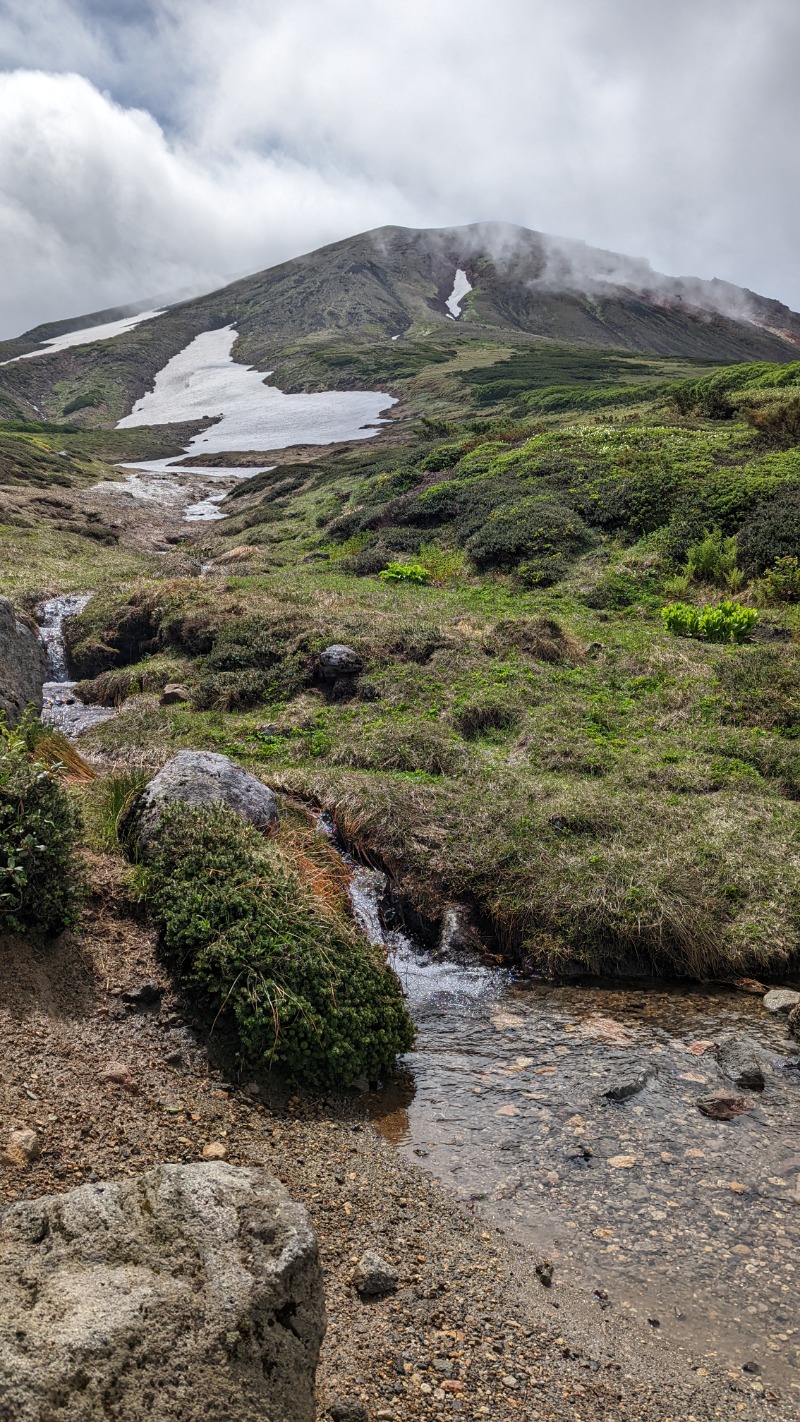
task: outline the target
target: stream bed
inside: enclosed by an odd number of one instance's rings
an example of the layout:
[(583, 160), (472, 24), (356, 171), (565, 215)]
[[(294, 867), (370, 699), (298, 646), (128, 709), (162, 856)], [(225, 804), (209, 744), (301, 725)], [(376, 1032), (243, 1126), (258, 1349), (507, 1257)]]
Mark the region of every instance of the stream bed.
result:
[(113, 717), (116, 713), (114, 709), (100, 706), (86, 706), (75, 694), (75, 681), (70, 679), (63, 630), (65, 620), (82, 612), (91, 598), (91, 593), (60, 595), (43, 603), (38, 610), (39, 634), (46, 650), (48, 678), (43, 687), (42, 722), (70, 737), (76, 736), (90, 727)]
[[(759, 996), (715, 986), (569, 984), (524, 981), (481, 960), (447, 961), (380, 923), (384, 875), (355, 865), (351, 890), (355, 917), (374, 942), (383, 942), (407, 993), (419, 1036), (396, 1081), (368, 1099), (376, 1128), (400, 1151), (448, 1184), (463, 1200), (553, 1263), (553, 1301), (564, 1286), (594, 1294), (601, 1307), (623, 1310), (644, 1330), (653, 1329), (691, 1354), (695, 1366), (720, 1365), (800, 1397), (800, 1068), (784, 1017), (770, 1015)], [(753, 1108), (730, 1122), (709, 1120), (696, 1107), (697, 1096), (717, 1090), (740, 1092), (721, 1072), (710, 1045), (728, 1034), (751, 1039), (765, 1054), (767, 1082), (762, 1094), (751, 1093)], [(637, 1078), (646, 1085), (623, 1102), (611, 1101), (605, 1092)]]

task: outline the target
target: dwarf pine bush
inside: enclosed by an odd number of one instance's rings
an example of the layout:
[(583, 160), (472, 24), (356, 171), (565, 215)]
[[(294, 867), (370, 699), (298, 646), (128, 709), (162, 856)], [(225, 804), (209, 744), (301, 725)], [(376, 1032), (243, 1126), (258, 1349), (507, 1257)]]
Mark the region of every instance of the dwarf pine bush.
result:
[(15, 932), (34, 930), (56, 935), (75, 923), (81, 896), (81, 878), (73, 853), (78, 827), (77, 809), (60, 783), (43, 763), (31, 760), (23, 732), (11, 732), (0, 725), (0, 931)]
[(224, 805), (191, 806), (177, 804), (165, 810), (148, 857), (147, 896), (167, 954), (176, 963), (185, 983), (199, 992), (214, 1011), (229, 1013), (235, 1022), (243, 1057), (252, 1067), (275, 1067), (311, 1087), (347, 1086), (361, 1075), (374, 1080), (391, 1069), (397, 1055), (412, 1046), (414, 1031), (398, 979), (375, 948), (345, 918), (325, 904), (302, 880), (283, 851)]

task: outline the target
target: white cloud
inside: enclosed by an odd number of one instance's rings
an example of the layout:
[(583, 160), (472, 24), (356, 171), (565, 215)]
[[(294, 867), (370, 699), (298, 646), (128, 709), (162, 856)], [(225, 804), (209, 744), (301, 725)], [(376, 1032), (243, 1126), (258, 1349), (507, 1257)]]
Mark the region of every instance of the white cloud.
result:
[[(800, 98), (794, 72), (800, 34), (800, 11), (793, 0), (652, 0), (442, 0), (146, 0), (111, 7), (88, 0), (7, 0), (0, 41), (10, 72), (0, 78), (0, 259), (7, 277), (0, 313), (2, 331), (260, 267), (342, 235), (386, 222), (440, 224), (489, 219), (512, 221), (647, 257), (661, 270), (726, 278), (800, 305), (795, 239), (800, 213), (800, 191), (794, 177)], [(44, 68), (14, 70), (34, 59)]]

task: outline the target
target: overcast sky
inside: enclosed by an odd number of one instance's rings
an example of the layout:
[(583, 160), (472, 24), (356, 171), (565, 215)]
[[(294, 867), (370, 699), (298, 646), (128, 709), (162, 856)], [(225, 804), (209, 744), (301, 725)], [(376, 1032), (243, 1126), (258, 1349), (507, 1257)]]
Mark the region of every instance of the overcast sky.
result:
[(445, 225), (482, 220), (510, 221), (648, 258), (661, 271), (731, 280), (800, 308), (798, 233), (800, 226), (800, 3), (796, 0), (90, 0), (0, 0), (0, 334), (191, 285), (213, 285), (363, 229), (387, 223)]

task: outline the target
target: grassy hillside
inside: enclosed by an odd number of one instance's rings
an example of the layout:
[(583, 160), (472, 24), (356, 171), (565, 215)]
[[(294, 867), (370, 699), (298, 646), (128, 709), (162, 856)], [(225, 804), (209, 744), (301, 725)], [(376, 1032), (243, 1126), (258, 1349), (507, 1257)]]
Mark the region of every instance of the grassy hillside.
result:
[[(462, 366), (454, 356), (406, 376), (407, 419), (384, 439), (326, 454), (289, 452), (277, 468), (238, 488), (227, 501), (228, 520), (187, 535), (187, 552), (206, 560), (238, 549), (206, 577), (168, 577), (150, 561), (146, 577), (112, 549), (95, 598), (68, 631), (84, 697), (120, 706), (119, 716), (88, 734), (84, 746), (118, 767), (156, 766), (179, 746), (205, 746), (231, 754), (301, 800), (328, 809), (346, 839), (391, 869), (409, 910), (433, 933), (448, 903), (465, 903), (485, 941), (535, 970), (656, 971), (698, 976), (784, 975), (800, 966), (800, 751), (800, 434), (796, 423), (800, 367), (735, 366), (719, 372), (603, 357), (588, 367), (573, 355), (547, 373), (540, 357), (493, 349), (494, 363)], [(8, 562), (2, 587), (30, 606), (53, 572), (32, 530), (25, 555)], [(320, 676), (318, 654), (333, 641), (357, 650), (364, 668), (356, 683), (330, 687)], [(177, 678), (191, 689), (189, 705), (160, 707), (158, 688)], [(20, 549), (24, 530), (0, 533)]]

